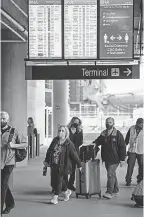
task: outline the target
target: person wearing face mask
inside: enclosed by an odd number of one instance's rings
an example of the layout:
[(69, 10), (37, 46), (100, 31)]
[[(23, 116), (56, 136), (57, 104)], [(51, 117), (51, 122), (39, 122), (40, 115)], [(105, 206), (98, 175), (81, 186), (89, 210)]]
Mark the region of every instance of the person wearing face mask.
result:
[(64, 201), (68, 201), (70, 196), (72, 192), (71, 190), (67, 188), (67, 180), (68, 174), (72, 174), (72, 162), (76, 163), (79, 169), (81, 169), (81, 164), (73, 143), (70, 141), (69, 136), (69, 131), (67, 127), (63, 125), (62, 125), (58, 128), (58, 132), (57, 137), (54, 138), (47, 151), (44, 163), (45, 166), (50, 166), (51, 170), (51, 184), (53, 188), (54, 196), (51, 201), (52, 204), (57, 204), (58, 202), (58, 197), (61, 191), (64, 191)]
[[(69, 133), (69, 137), (70, 139), (73, 143), (77, 152), (77, 153), (79, 157), (79, 148), (83, 143), (83, 136), (82, 125), (82, 121), (77, 117), (73, 117), (68, 125)], [(68, 187), (70, 190), (74, 191), (76, 190), (74, 186), (75, 178), (76, 165), (75, 162), (72, 162), (72, 174), (70, 176), (68, 183)]]
[[(7, 112), (2, 111), (0, 114), (1, 120), (1, 214), (8, 214), (15, 206), (15, 202), (8, 184), (9, 182), (10, 177), (12, 173), (13, 169), (15, 165), (15, 150), (18, 149), (22, 149), (27, 147), (27, 141), (25, 137), (19, 131), (15, 129), (14, 132), (14, 134), (11, 133), (12, 128), (9, 124), (9, 116)], [(11, 141), (9, 139), (12, 134)], [(4, 207), (4, 203), (5, 205), (5, 210)]]
[(110, 117), (106, 119), (106, 130), (102, 131), (102, 132), (98, 138), (94, 141), (93, 141), (92, 145), (95, 145), (96, 148), (101, 145), (101, 153), (102, 161), (105, 162), (105, 166), (107, 171), (107, 190), (103, 196), (103, 197), (107, 199), (111, 199), (114, 195), (115, 197), (119, 191), (117, 178), (116, 175), (116, 170), (120, 163), (121, 167), (124, 161), (125, 161), (126, 153), (126, 147), (125, 143), (124, 138), (121, 132), (114, 127), (114, 119), (111, 117)]
[(127, 146), (129, 144), (128, 154), (128, 158), (127, 163), (128, 164), (126, 177), (125, 178), (126, 182), (126, 186), (130, 186), (131, 184), (133, 171), (135, 164), (137, 158), (138, 166), (138, 170), (137, 183), (141, 182), (141, 181), (143, 178), (143, 118), (138, 118), (136, 122), (136, 125), (131, 126), (127, 133), (125, 140)]

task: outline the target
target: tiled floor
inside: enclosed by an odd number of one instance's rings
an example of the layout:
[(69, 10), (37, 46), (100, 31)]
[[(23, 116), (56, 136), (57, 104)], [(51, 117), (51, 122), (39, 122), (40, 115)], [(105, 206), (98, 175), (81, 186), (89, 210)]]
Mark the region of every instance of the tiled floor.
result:
[[(125, 187), (124, 179), (126, 170), (126, 164), (123, 168), (118, 168), (117, 174), (119, 182), (120, 188), (120, 192), (118, 196), (113, 198), (110, 200), (101, 199), (100, 200), (98, 196), (94, 196), (89, 199), (85, 199), (83, 196), (76, 200), (74, 192), (71, 198), (68, 202), (62, 202), (63, 195), (60, 196), (60, 201), (58, 205), (50, 205), (49, 202), (52, 195), (51, 194), (49, 171), (46, 177), (42, 177), (42, 172), (44, 156), (46, 151), (45, 147), (42, 147), (43, 151), (41, 156), (30, 161), (28, 167), (16, 168), (13, 176), (14, 178), (13, 183), (13, 194), (15, 198), (16, 204), (16, 208), (12, 210), (8, 216), (11, 217), (51, 217), (49, 216), (55, 217), (57, 216), (62, 217), (66, 216), (71, 217), (77, 216), (82, 217), (82, 216), (87, 217), (93, 216), (98, 217), (142, 217), (143, 213), (142, 214), (143, 209), (139, 208), (135, 208), (134, 202), (130, 200), (133, 189), (135, 185), (136, 181), (137, 168), (135, 168), (133, 179), (133, 185), (130, 187)], [(102, 192), (106, 191), (105, 190), (106, 182), (106, 172), (104, 166), (105, 165), (101, 165), (101, 178)]]

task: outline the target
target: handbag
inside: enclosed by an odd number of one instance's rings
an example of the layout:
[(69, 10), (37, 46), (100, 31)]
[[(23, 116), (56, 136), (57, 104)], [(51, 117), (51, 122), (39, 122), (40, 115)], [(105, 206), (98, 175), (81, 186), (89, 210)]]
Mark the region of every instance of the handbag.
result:
[[(25, 149), (15, 149), (15, 160), (16, 162), (20, 162), (24, 160), (26, 158), (27, 154), (27, 148), (23, 148)], [(11, 142), (14, 135), (15, 128), (11, 128), (9, 137), (8, 142), (10, 143)]]

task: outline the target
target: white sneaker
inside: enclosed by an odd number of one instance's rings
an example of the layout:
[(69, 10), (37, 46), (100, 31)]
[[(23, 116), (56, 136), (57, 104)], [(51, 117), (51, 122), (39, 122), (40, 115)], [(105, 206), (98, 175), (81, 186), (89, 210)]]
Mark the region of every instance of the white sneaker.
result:
[(108, 192), (106, 192), (103, 196), (103, 198), (110, 199), (112, 199), (112, 195)]
[(55, 194), (51, 201), (51, 203), (56, 205), (57, 203), (58, 205), (58, 196), (56, 195)]
[(114, 197), (118, 196), (118, 193), (112, 193), (113, 198)]
[(70, 196), (72, 193), (72, 191), (71, 190), (67, 190), (64, 194), (65, 194), (64, 199), (64, 201), (68, 201)]

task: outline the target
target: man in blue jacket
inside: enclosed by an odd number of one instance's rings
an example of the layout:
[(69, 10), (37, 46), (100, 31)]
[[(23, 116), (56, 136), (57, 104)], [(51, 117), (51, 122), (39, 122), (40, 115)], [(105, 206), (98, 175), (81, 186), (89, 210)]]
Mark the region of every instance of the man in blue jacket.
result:
[(102, 131), (101, 135), (94, 141), (93, 142), (96, 147), (100, 146), (101, 144), (101, 153), (102, 161), (105, 162), (105, 166), (107, 171), (107, 190), (103, 197), (107, 199), (111, 199), (112, 197), (113, 196), (118, 193), (119, 189), (118, 187), (118, 183), (116, 175), (116, 170), (120, 163), (122, 167), (122, 165), (124, 160), (125, 160), (126, 154), (126, 147), (125, 143), (124, 138), (120, 131), (117, 130), (114, 126), (114, 119), (111, 117), (110, 117), (106, 119), (106, 130)]

